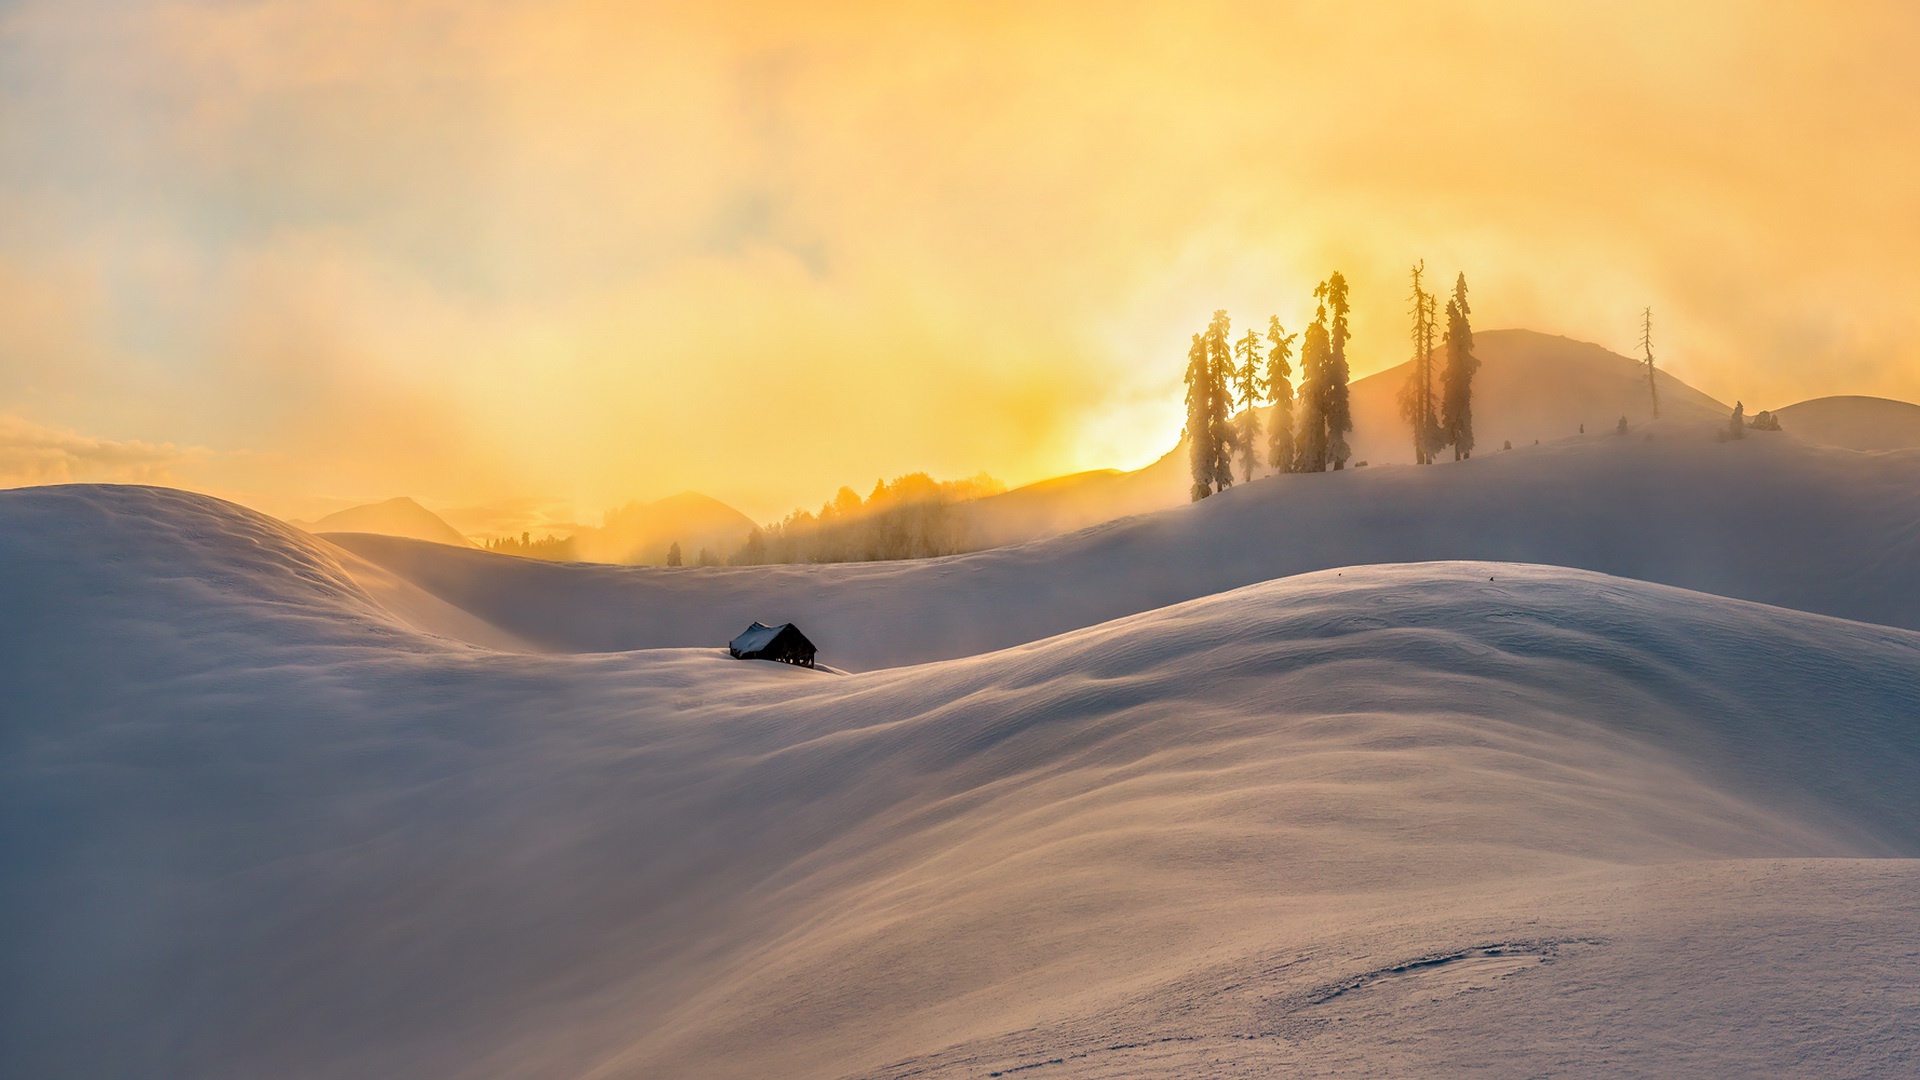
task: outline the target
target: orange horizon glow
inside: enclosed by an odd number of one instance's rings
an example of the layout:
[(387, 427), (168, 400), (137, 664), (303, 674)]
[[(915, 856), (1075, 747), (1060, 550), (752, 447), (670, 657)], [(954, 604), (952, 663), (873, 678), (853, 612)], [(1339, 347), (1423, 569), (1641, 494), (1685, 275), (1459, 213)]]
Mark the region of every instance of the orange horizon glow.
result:
[(1223, 306), (1239, 326), (1307, 322), (1313, 283), (1339, 268), (1353, 284), (1355, 377), (1404, 361), (1407, 264), (1469, 276), (1479, 328), (1527, 326), (1629, 352), (1651, 304), (1662, 366), (1711, 395), (1758, 409), (1837, 392), (1920, 400), (1919, 207), (1910, 192), (1920, 140), (1920, 14), (1903, 5), (1395, 5), (647, 5), (272, 0), (253, 4), (24, 0), (0, 11), (0, 484), (67, 478), (175, 482), (296, 518), (405, 493), (428, 505), (595, 521), (605, 508), (697, 489), (764, 521), (910, 471), (1026, 482), (1083, 469), (1145, 465), (1178, 438), (1185, 339)]

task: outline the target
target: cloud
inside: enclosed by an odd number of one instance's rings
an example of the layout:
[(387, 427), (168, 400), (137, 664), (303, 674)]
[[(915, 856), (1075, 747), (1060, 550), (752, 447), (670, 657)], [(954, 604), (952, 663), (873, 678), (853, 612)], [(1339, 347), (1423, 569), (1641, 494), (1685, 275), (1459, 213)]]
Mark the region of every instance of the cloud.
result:
[(0, 486), (10, 487), (73, 482), (111, 482), (168, 484), (176, 481), (172, 468), (204, 459), (208, 453), (202, 449), (133, 441), (116, 441), (86, 436), (71, 431), (39, 425), (16, 416), (0, 415)]
[(433, 505), (478, 505), (537, 490), (591, 510), (693, 487), (765, 518), (910, 469), (1026, 480), (1071, 469), (1148, 461), (1176, 437), (1185, 336), (1224, 305), (1241, 325), (1306, 319), (1312, 283), (1339, 267), (1354, 285), (1357, 374), (1402, 360), (1406, 265), (1468, 273), (1480, 327), (1524, 325), (1626, 348), (1651, 304), (1664, 364), (1718, 397), (1776, 404), (1832, 391), (1918, 397), (1920, 207), (1908, 190), (1920, 158), (1920, 17), (1905, 7), (1705, 4), (1407, 5), (1362, 14), (1336, 5), (645, 5), (507, 0), (286, 0), (99, 4), (24, 0), (0, 19), (0, 314), (0, 393), (36, 391), (32, 412), (87, 430), (135, 430), (221, 450), (207, 466), (231, 487), (361, 501), (405, 493)]
[(578, 520), (574, 507), (566, 500), (542, 497), (517, 497), (484, 504), (438, 510), (439, 515), (453, 527), (467, 536), (487, 539), (528, 533), (536, 537), (552, 534), (568, 536), (588, 526)]

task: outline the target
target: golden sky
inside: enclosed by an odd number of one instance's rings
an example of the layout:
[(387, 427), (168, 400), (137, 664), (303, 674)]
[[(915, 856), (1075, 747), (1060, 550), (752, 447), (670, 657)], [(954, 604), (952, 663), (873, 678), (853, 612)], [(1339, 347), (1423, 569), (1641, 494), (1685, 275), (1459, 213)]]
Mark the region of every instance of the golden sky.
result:
[(1084, 467), (1142, 465), (1177, 438), (1186, 339), (1219, 306), (1244, 324), (1307, 321), (1312, 283), (1337, 267), (1354, 283), (1357, 375), (1404, 360), (1405, 266), (1469, 275), (1478, 327), (1524, 326), (1631, 349), (1641, 307), (1653, 305), (1662, 364), (1704, 391), (1757, 409), (1833, 392), (1920, 399), (1920, 18), (1912, 4), (1746, 3), (676, 5), (458, 0), (0, 0), (0, 479), (168, 479), (294, 516), (406, 493), (434, 507), (549, 498), (591, 517), (619, 502), (697, 488), (764, 519), (909, 470), (1025, 481)]

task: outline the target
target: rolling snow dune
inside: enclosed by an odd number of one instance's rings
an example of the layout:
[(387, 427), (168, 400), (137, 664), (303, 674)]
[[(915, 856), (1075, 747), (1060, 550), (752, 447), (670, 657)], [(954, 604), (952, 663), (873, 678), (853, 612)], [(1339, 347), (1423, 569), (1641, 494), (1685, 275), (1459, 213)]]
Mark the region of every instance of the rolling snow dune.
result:
[[(570, 656), (499, 652), (419, 631), (360, 584), (336, 548), (232, 505), (164, 489), (75, 487), (0, 492), (0, 694), (8, 706), (0, 734), (0, 1074), (192, 1077), (1114, 1076), (1495, 1074), (1904, 1075), (1920, 1064), (1920, 635), (1563, 568), (1470, 562), (1357, 567), (1262, 583), (985, 655), (846, 677), (729, 659), (713, 648)], [(941, 612), (906, 589), (866, 597), (869, 613), (899, 627)]]
[(330, 539), (508, 634), (555, 652), (722, 645), (752, 621), (795, 621), (819, 645), (822, 662), (860, 670), (973, 655), (1276, 577), (1355, 564), (1476, 558), (1564, 565), (1865, 621), (1920, 629), (1920, 451), (1875, 456), (1808, 446), (1781, 433), (1719, 444), (1715, 430), (1667, 425), (1622, 437), (1609, 433), (1427, 467), (1394, 467), (1260, 479), (1188, 508), (1125, 519), (1052, 540), (941, 559), (895, 563), (668, 570), (557, 565), (366, 536), (335, 536)]
[(1877, 397), (1845, 395), (1811, 399), (1776, 410), (1775, 414), (1786, 431), (1808, 441), (1866, 451), (1894, 450), (1920, 448), (1920, 405)]

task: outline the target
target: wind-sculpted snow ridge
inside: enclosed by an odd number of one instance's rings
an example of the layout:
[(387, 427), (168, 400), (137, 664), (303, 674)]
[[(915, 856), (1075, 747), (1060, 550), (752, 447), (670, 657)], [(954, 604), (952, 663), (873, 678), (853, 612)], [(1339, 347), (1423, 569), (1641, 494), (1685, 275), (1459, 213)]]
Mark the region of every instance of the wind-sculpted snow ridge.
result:
[(549, 651), (587, 651), (718, 645), (754, 621), (796, 621), (820, 648), (822, 662), (857, 670), (973, 655), (1273, 578), (1358, 564), (1477, 559), (1569, 566), (1847, 618), (1920, 630), (1920, 452), (1868, 454), (1806, 446), (1783, 434), (1759, 433), (1738, 442), (1716, 442), (1717, 431), (1668, 426), (1623, 437), (1608, 433), (1423, 468), (1407, 466), (1264, 478), (1186, 508), (1125, 519), (1053, 540), (950, 558), (881, 564), (653, 570), (547, 564), (374, 537), (340, 536), (332, 539), (454, 606)]
[(1565, 569), (1484, 562), (1350, 568), (1259, 584), (981, 656), (846, 677), (726, 658), (716, 649), (555, 656), (481, 649), (394, 617), (323, 544), (238, 508), (174, 491), (86, 487), (0, 492), (0, 859), (0, 1075), (153, 1077), (1168, 1076), (1511, 1074), (1903, 1075), (1920, 1063), (1920, 799), (1920, 635)]

